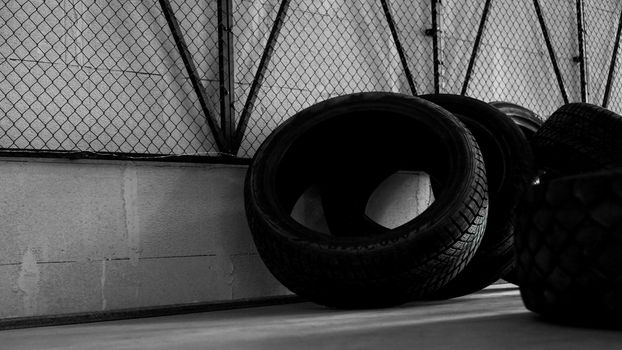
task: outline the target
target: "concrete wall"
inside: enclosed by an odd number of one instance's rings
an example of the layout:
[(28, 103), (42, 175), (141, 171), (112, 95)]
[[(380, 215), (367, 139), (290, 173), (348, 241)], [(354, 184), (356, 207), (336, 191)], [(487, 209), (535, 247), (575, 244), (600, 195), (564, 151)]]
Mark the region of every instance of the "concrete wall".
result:
[(243, 180), (246, 170), (244, 166), (86, 161), (57, 161), (2, 159), (0, 169), (3, 185), (0, 189), (0, 243), (0, 318), (85, 312), (162, 305), (246, 299), (289, 294), (269, 273), (257, 255), (246, 221), (243, 206)]
[[(257, 253), (245, 218), (242, 189), (246, 166), (21, 159), (0, 159), (0, 176), (5, 180), (0, 192), (0, 222), (4, 223), (0, 232), (0, 318), (52, 315), (196, 303), (243, 300), (292, 294), (271, 276)], [(413, 218), (428, 207), (433, 199), (427, 174), (402, 172), (389, 177), (372, 195), (367, 210), (369, 216), (385, 227), (396, 227)], [(299, 200), (291, 216), (308, 227), (325, 233), (329, 232), (324, 220), (319, 194), (311, 189)]]

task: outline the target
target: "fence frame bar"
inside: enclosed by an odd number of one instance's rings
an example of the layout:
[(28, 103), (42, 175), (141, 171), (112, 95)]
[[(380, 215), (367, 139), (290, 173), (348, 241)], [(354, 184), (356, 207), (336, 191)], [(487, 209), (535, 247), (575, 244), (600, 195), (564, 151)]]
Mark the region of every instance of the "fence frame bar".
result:
[(233, 0), (218, 0), (217, 8), (218, 18), (218, 41), (219, 75), (220, 110), (221, 128), (224, 137), (227, 141), (228, 146), (232, 145), (235, 122), (234, 118), (235, 114), (234, 107), (235, 96), (234, 75), (234, 57), (233, 25)]
[(584, 29), (583, 4), (583, 0), (576, 0), (577, 31), (577, 37), (578, 41), (579, 51), (578, 61), (580, 69), (580, 80), (581, 102), (587, 102), (588, 100), (587, 77), (586, 56), (585, 44)]
[(466, 95), (472, 72), (477, 55), (479, 51), (480, 44), (483, 34), (487, 20), (492, 0), (486, 0), (483, 10), (481, 19), (479, 25), (470, 59), (468, 65), (467, 70), (461, 91), (461, 95)]
[(255, 104), (258, 93), (266, 73), (267, 67), (272, 57), (275, 45), (279, 35), (290, 4), (290, 0), (282, 0), (279, 7), (275, 20), (272, 27), (257, 70), (250, 88), (249, 94), (242, 111), (235, 133), (231, 150), (233, 155), (237, 155), (245, 134), (246, 128)]
[(557, 62), (557, 58), (554, 50), (552, 46), (545, 21), (542, 12), (539, 0), (533, 0), (534, 5), (538, 19), (548, 52), (553, 68), (562, 97), (565, 104), (569, 102), (567, 93), (564, 84), (562, 76)]
[(209, 98), (206, 93), (205, 88), (201, 83), (199, 75), (184, 38), (179, 24), (175, 16), (169, 0), (158, 0), (162, 9), (164, 15), (172, 34), (174, 40), (184, 64), (185, 68), (198, 99), (202, 110), (205, 115), (208, 125), (214, 137), (218, 150), (223, 153), (228, 153), (229, 150), (228, 143), (219, 126), (214, 112), (209, 104)]
[(381, 2), (385, 16), (395, 44), (401, 63), (403, 67), (405, 76), (411, 91), (412, 95), (417, 95), (416, 87), (414, 81), (413, 77), (409, 68), (408, 64), (396, 27), (395, 22), (393, 18), (392, 13), (387, 0), (381, 0)]
[(432, 28), (426, 33), (432, 36), (433, 56), (433, 67), (434, 87), (434, 91), (437, 95), (440, 91), (440, 59), (439, 30), (440, 32), (438, 21), (438, 10), (437, 5), (440, 0), (431, 0), (431, 18)]
[(609, 67), (608, 75), (602, 105), (605, 108), (607, 108), (610, 96), (613, 79), (614, 74), (616, 66), (618, 54), (620, 43), (620, 38), (622, 30), (622, 9), (621, 9), (619, 18), (617, 26), (616, 36), (612, 55)]

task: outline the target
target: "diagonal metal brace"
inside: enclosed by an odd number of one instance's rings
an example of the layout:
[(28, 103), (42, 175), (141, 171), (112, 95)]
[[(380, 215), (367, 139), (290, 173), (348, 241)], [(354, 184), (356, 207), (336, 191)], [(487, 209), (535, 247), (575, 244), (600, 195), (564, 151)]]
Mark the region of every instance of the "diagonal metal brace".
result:
[(618, 54), (621, 34), (622, 30), (622, 9), (620, 15), (618, 21), (615, 41), (611, 59), (608, 74), (602, 105), (605, 108), (607, 108), (610, 96), (614, 73), (615, 71)]
[(289, 6), (290, 0), (282, 0), (279, 7), (277, 14), (270, 33), (257, 70), (250, 88), (249, 94), (244, 106), (237, 126), (231, 151), (233, 154), (237, 154), (241, 145), (247, 126), (251, 114), (260, 88), (266, 73), (267, 67), (271, 59), (277, 39), (279, 35)]
[(412, 95), (417, 95), (417, 93), (413, 77), (409, 68), (403, 48), (401, 44), (394, 20), (387, 0), (381, 0), (382, 7), (388, 24), (401, 62), (404, 70), (405, 76), (409, 85)]
[(541, 29), (553, 68), (558, 84), (564, 103), (566, 104), (569, 102), (567, 93), (564, 85), (562, 76), (557, 61), (556, 55), (551, 43), (547, 28), (542, 12), (539, 0), (533, 0), (534, 5)]
[(578, 40), (579, 50), (579, 56), (577, 57), (580, 69), (581, 97), (581, 102), (587, 102), (589, 97), (587, 74), (587, 63), (585, 42), (583, 0), (577, 0), (576, 3), (577, 29)]
[(235, 116), (234, 105), (235, 98), (234, 95), (235, 90), (234, 83), (234, 41), (232, 29), (233, 27), (233, 0), (218, 0), (217, 8), (218, 14), (218, 42), (219, 70), (220, 110), (221, 128), (224, 138), (230, 142), (232, 140), (235, 127), (234, 114)]
[(171, 7), (169, 0), (159, 0), (162, 10), (173, 36), (176, 45), (178, 49), (194, 89), (198, 97), (200, 105), (205, 115), (208, 125), (211, 130), (215, 140), (217, 147), (220, 152), (229, 153), (228, 144), (218, 124), (215, 115), (210, 106), (208, 97), (204, 87), (201, 82), (187, 45), (184, 39), (178, 22)]
[(486, 0), (483, 10), (481, 19), (479, 25), (478, 30), (471, 55), (468, 65), (467, 70), (461, 91), (461, 95), (467, 95), (468, 87), (476, 59), (487, 20), (492, 0)]

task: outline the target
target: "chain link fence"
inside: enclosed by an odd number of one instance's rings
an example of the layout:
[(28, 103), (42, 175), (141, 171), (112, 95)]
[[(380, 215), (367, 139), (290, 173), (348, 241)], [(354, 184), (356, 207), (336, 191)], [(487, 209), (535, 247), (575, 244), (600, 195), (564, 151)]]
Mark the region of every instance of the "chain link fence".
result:
[[(469, 87), (465, 92), (470, 96), (486, 101), (507, 101), (517, 103), (535, 111), (540, 114), (548, 114), (563, 104), (555, 82), (555, 78), (545, 46), (537, 15), (534, 6), (531, 2), (492, 1), (482, 35), (482, 41), (474, 61), (473, 73)], [(564, 46), (560, 43), (554, 46)]]
[[(615, 2), (609, 2), (589, 1), (585, 9), (585, 21), (587, 57), (587, 70), (589, 79), (587, 83), (588, 89), (588, 95), (592, 103), (599, 104), (604, 104), (604, 99), (610, 66), (614, 48), (618, 21), (622, 10), (622, 3), (617, 1)], [(618, 87), (612, 91), (610, 100), (607, 107), (618, 112), (622, 111), (622, 96), (619, 91), (621, 87), (618, 74), (611, 77), (616, 79), (612, 86)]]
[(617, 1), (583, 0), (474, 0), (201, 0), (7, 0), (0, 3), (0, 150), (5, 154), (20, 153), (155, 159), (239, 159), (252, 157), (260, 144), (274, 128), (299, 110), (330, 97), (361, 91), (390, 91), (408, 94), (445, 93), (464, 94), (486, 101), (509, 101), (525, 106), (545, 117), (568, 101), (582, 101), (605, 105), (616, 112), (622, 112), (620, 65), (617, 50), (622, 5)]
[[(0, 148), (7, 150), (52, 151), (79, 151), (147, 154), (208, 154), (216, 152), (212, 136), (198, 103), (197, 96), (188, 80), (180, 55), (157, 0), (135, 1), (116, 0), (72, 1), (63, 0), (41, 1), (7, 0), (0, 5)], [(218, 102), (216, 51), (215, 3), (189, 0), (173, 4), (182, 29), (198, 71), (214, 105)]]

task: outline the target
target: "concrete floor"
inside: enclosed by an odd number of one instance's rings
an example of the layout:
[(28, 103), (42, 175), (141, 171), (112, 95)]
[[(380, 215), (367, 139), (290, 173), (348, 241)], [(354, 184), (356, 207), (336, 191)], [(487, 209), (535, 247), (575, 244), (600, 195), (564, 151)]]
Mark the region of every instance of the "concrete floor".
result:
[(330, 310), (311, 303), (303, 303), (162, 317), (61, 326), (0, 331), (0, 349), (12, 350), (27, 349), (379, 349), (565, 349), (622, 349), (622, 332), (614, 330), (580, 328), (564, 326), (544, 322), (523, 307), (517, 287), (509, 284), (496, 284), (481, 292), (447, 301), (433, 302), (417, 302), (389, 309), (356, 311)]

